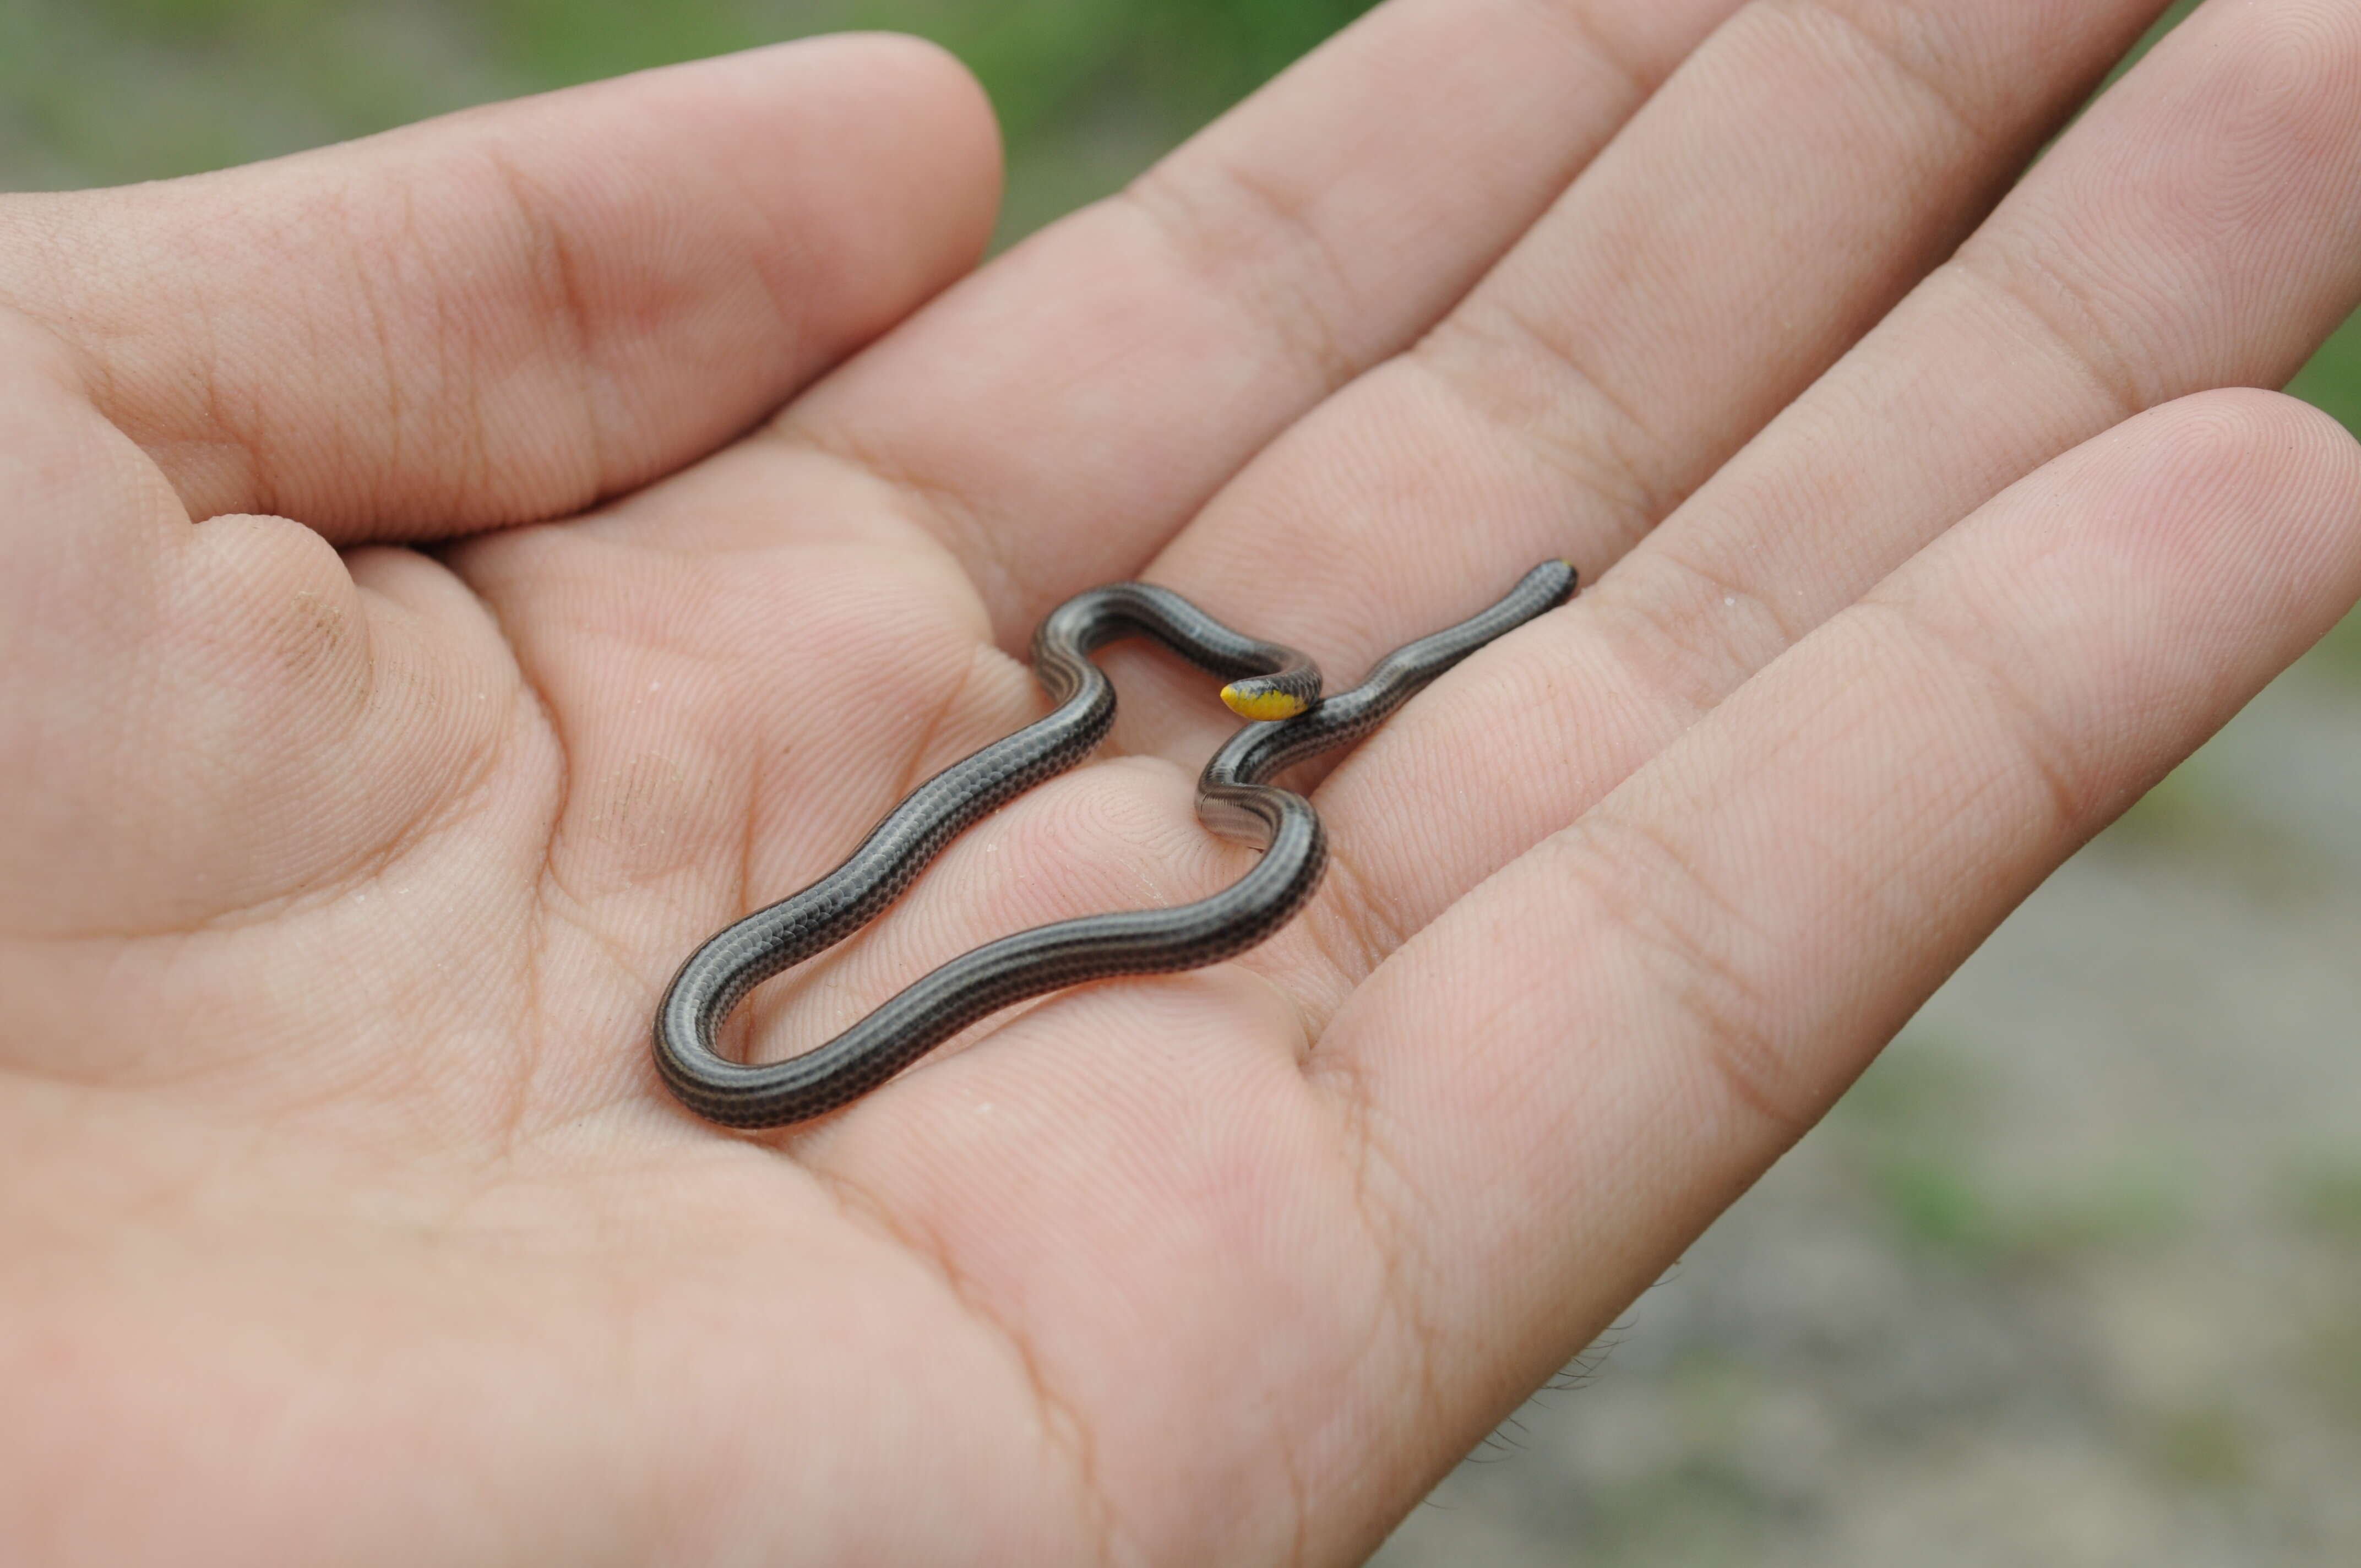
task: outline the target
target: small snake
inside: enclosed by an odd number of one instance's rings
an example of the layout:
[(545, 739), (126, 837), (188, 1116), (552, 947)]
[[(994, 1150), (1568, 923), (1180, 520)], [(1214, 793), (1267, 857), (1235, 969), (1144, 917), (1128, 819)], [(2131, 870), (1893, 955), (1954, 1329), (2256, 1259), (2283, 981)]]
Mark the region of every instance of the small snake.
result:
[[(1320, 673), (1302, 653), (1234, 632), (1172, 591), (1140, 583), (1110, 584), (1071, 598), (1045, 619), (1032, 643), (1032, 669), (1056, 707), (1048, 717), (945, 769), (907, 795), (839, 867), (800, 892), (730, 925), (692, 953), (666, 991), (653, 1024), (655, 1061), (666, 1084), (691, 1112), (738, 1128), (777, 1126), (819, 1116), (862, 1096), (967, 1025), (1018, 1001), (1094, 980), (1193, 969), (1231, 958), (1266, 940), (1309, 901), (1326, 866), (1324, 830), (1308, 800), (1265, 782), (1290, 765), (1366, 735), (1422, 687), (1481, 646), (1573, 597), (1577, 576), (1570, 563), (1552, 560), (1533, 568), (1499, 601), (1475, 617), (1389, 653), (1356, 688), (1322, 698)], [(1115, 709), (1114, 688), (1088, 655), (1115, 640), (1148, 636), (1229, 682), (1223, 699), (1250, 722), (1224, 745), (1199, 777), (1196, 809), (1208, 828), (1265, 850), (1256, 865), (1224, 891), (1177, 907), (1095, 915), (1054, 923), (997, 939), (943, 964), (821, 1047), (780, 1062), (752, 1067), (719, 1056), (713, 1042), (721, 1020), (762, 981), (842, 940), (878, 916), (960, 832), (1020, 793), (1081, 762), (1108, 732)]]

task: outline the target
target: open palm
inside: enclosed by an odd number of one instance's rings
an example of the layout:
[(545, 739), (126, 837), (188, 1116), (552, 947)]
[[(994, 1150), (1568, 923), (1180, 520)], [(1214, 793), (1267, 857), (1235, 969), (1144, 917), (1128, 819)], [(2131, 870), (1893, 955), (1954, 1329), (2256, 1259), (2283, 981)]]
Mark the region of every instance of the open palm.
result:
[[(38, 1563), (1323, 1563), (1364, 1553), (1466, 1445), (1621, 1309), (1813, 1120), (2015, 901), (2314, 639), (2361, 592), (2361, 457), (2327, 421), (2256, 387), (2281, 382), (2361, 291), (2361, 12), (2324, 0), (2216, 0), (1985, 213), (2158, 4), (1394, 1), (1140, 183), (967, 279), (996, 190), (988, 114), (954, 66), (904, 41), (837, 39), (650, 74), (177, 186), (0, 204), (0, 1557)], [(1350, 679), (1378, 652), (1472, 611), (1554, 554), (1597, 586), (1440, 682), (1321, 784), (1337, 862), (1312, 909), (1246, 962), (1049, 998), (812, 1128), (760, 1140), (717, 1134), (663, 1094), (645, 1042), (654, 997), (701, 937), (825, 872), (913, 782), (1040, 711), (1020, 652), (1038, 616), (1081, 587), (1144, 574)], [(1228, 724), (1200, 677), (1135, 649), (1109, 656), (1126, 703), (1109, 754), (971, 831), (880, 927), (741, 1014), (754, 1057), (807, 1049), (949, 955), (1045, 919), (1201, 896), (1243, 863), (1191, 817), (1190, 780)]]

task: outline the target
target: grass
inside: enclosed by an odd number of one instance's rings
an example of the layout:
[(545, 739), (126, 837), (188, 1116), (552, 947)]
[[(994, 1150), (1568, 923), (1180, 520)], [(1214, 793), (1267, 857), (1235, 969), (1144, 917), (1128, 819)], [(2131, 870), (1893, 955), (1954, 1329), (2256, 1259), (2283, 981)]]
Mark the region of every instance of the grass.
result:
[(2191, 1161), (2162, 1150), (2136, 1151), (2098, 1162), (2029, 1191), (2009, 1185), (1990, 1164), (1988, 1130), (2007, 1110), (2000, 1103), (1994, 1072), (1968, 1047), (1912, 1030), (1887, 1050), (1839, 1103), (1827, 1130), (1886, 1234), (1916, 1254), (1971, 1268), (2035, 1267), (2095, 1254), (2138, 1252), (2176, 1240), (2191, 1223), (2195, 1175)]
[(2148, 1457), (2176, 1491), (2230, 1492), (2251, 1485), (2260, 1468), (2248, 1426), (2233, 1409), (2222, 1404), (2202, 1404), (2172, 1410), (2155, 1420), (2147, 1435)]
[(2356, 1256), (2361, 1256), (2361, 1162), (2323, 1160), (2302, 1171), (2290, 1185), (2292, 1216), (2309, 1232), (2353, 1248)]

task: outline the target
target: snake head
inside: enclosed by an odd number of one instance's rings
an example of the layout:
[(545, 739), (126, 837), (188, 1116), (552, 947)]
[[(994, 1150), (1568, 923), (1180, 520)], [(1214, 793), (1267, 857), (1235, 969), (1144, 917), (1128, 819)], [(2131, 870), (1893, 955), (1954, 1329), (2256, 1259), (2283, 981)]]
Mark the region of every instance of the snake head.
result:
[(1296, 692), (1287, 689), (1277, 676), (1254, 676), (1233, 682), (1223, 688), (1220, 695), (1224, 704), (1246, 720), (1272, 721), (1292, 718), (1305, 711), (1311, 704)]

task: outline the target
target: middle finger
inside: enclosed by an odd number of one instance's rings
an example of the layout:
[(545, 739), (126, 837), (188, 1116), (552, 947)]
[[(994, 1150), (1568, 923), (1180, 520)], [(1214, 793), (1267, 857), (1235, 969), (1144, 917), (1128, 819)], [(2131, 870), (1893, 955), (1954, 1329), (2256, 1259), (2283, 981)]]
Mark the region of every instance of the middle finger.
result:
[[(2160, 7), (2160, 0), (2027, 5), (2015, 0), (1768, 0), (1745, 7), (1694, 54), (1508, 258), (1415, 349), (1367, 376), (1298, 425), (1164, 553), (1154, 574), (1220, 606), (1241, 625), (1312, 650), (1341, 674), (1361, 667), (1389, 646), (1487, 601), (1534, 559), (1565, 554), (1592, 576), (1624, 553), (1850, 346), (1957, 243), (2101, 72)], [(1166, 741), (1175, 758), (1202, 751), (1206, 736)]]
[[(2281, 384), (2361, 292), (2361, 14), (2334, 0), (2234, 0), (2204, 7), (2079, 124), (1961, 252), (1609, 576), (1577, 609), (1499, 651), (1478, 673), (1404, 715), (1334, 781), (1321, 802), (1355, 868), (1312, 912), (1338, 988), (1482, 877), (1575, 816), (1793, 641), (2010, 481), (2137, 411), (2210, 386)], [(1487, 815), (1447, 817), (1422, 810), (1471, 755), (1493, 759)]]

